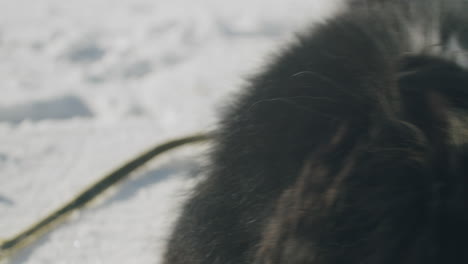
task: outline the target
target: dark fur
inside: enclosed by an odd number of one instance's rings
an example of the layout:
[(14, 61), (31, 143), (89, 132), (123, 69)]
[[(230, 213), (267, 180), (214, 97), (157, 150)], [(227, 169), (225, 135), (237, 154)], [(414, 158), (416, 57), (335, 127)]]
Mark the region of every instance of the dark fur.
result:
[[(353, 1), (350, 9), (316, 27), (297, 41), (273, 61), (265, 72), (256, 77), (223, 117), (211, 158), (212, 164), (207, 178), (197, 186), (192, 197), (185, 206), (169, 243), (164, 264), (299, 264), (468, 263), (468, 251), (464, 242), (468, 237), (468, 143), (468, 73), (447, 56), (442, 56), (452, 36), (457, 36), (462, 47), (468, 46), (467, 2), (462, 0), (410, 0), (402, 1)], [(437, 44), (427, 40), (427, 52), (414, 50), (409, 25), (421, 25), (420, 31), (438, 31)], [(438, 52), (429, 52), (433, 46), (438, 46)]]

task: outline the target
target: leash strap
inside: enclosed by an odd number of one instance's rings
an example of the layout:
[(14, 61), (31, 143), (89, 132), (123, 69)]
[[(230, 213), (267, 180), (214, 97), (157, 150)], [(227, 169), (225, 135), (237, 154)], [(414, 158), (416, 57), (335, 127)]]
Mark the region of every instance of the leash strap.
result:
[(61, 223), (70, 215), (70, 213), (85, 206), (91, 201), (104, 191), (128, 176), (132, 172), (152, 159), (157, 156), (168, 151), (184, 145), (205, 141), (209, 139), (211, 135), (205, 134), (196, 135), (170, 140), (156, 146), (134, 158), (108, 174), (84, 190), (74, 198), (59, 208), (35, 223), (23, 231), (11, 238), (6, 240), (0, 240), (0, 261), (5, 259), (15, 253), (20, 249), (32, 243)]

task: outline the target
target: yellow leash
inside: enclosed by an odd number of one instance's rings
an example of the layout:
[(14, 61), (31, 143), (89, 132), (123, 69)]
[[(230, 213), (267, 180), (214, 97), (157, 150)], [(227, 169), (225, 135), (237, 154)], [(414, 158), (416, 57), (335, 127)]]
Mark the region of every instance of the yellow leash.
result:
[(81, 208), (86, 205), (104, 191), (116, 183), (127, 177), (133, 171), (160, 154), (178, 147), (189, 144), (205, 141), (210, 138), (210, 135), (204, 134), (199, 134), (168, 141), (156, 146), (133, 159), (106, 175), (101, 179), (84, 190), (74, 198), (62, 206), (28, 228), (11, 238), (6, 240), (0, 240), (0, 262), (36, 240), (61, 223), (74, 211)]

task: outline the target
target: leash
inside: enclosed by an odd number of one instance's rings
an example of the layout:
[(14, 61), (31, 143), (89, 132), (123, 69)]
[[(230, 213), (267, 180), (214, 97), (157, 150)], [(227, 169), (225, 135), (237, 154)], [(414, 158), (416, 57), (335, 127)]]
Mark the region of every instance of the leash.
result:
[(132, 159), (108, 174), (84, 190), (68, 202), (15, 236), (9, 239), (3, 240), (0, 239), (0, 261), (1, 261), (14, 254), (21, 249), (35, 241), (50, 231), (64, 221), (72, 212), (85, 206), (105, 190), (127, 177), (131, 173), (155, 157), (170, 150), (186, 145), (206, 141), (212, 137), (208, 134), (199, 134), (167, 141), (154, 147)]

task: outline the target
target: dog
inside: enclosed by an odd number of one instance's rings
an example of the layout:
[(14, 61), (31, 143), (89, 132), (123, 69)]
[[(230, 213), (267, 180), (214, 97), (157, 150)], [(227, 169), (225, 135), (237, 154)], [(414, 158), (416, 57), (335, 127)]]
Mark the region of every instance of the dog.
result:
[(269, 63), (265, 69), (254, 77), (223, 114), (216, 134), (207, 175), (196, 187), (184, 207), (168, 243), (163, 264), (369, 264), (468, 263), (468, 251), (464, 242), (468, 237), (468, 0), (349, 0), (346, 9), (302, 34)]

